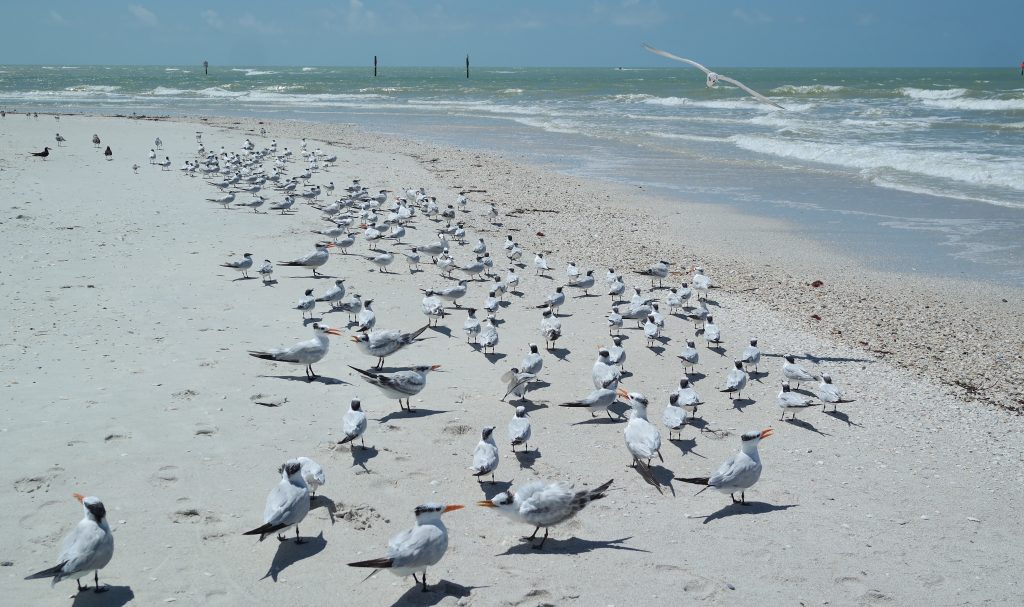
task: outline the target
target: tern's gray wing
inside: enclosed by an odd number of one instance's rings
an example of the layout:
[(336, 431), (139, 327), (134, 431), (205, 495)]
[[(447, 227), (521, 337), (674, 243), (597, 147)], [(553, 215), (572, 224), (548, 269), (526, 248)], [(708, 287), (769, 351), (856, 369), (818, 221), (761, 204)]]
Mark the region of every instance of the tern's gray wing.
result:
[(778, 104), (770, 100), (766, 97), (743, 84), (735, 79), (725, 76), (719, 74), (718, 79), (732, 84), (740, 88), (758, 100), (762, 102), (784, 110), (785, 108)]
[(760, 464), (745, 456), (741, 453), (737, 453), (729, 458), (708, 481), (709, 486), (720, 488), (727, 488), (731, 486), (751, 486), (759, 475), (761, 468)]
[(74, 573), (102, 568), (110, 561), (113, 551), (113, 537), (91, 520), (82, 520), (65, 539), (59, 560), (64, 563), (59, 577), (65, 577)]
[(284, 524), (289, 525), (301, 521), (308, 511), (309, 501), (306, 492), (285, 480), (274, 487), (267, 499), (264, 515), (265, 523), (273, 525)]
[(711, 70), (700, 64), (694, 61), (677, 56), (673, 54), (650, 46), (646, 44), (642, 44), (643, 48), (648, 51), (655, 54), (677, 61), (688, 64), (701, 70), (706, 74), (711, 73)]

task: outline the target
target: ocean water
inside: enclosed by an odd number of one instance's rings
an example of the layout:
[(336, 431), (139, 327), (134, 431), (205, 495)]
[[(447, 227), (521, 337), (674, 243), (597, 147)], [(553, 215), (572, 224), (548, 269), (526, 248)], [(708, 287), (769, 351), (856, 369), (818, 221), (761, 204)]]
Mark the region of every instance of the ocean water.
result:
[(787, 108), (782, 111), (760, 104), (732, 88), (706, 89), (701, 72), (687, 68), (474, 68), (470, 80), (457, 68), (382, 68), (378, 79), (366, 68), (298, 67), (215, 67), (207, 77), (199, 66), (0, 66), (0, 107), (42, 111), (160, 114), (256, 115), (269, 118), (348, 122), (402, 136), (518, 156), (567, 172), (631, 184), (672, 197), (733, 206), (738, 210), (787, 220), (803, 234), (878, 268), (945, 276), (964, 276), (1024, 287), (1024, 78), (1014, 69), (721, 69)]

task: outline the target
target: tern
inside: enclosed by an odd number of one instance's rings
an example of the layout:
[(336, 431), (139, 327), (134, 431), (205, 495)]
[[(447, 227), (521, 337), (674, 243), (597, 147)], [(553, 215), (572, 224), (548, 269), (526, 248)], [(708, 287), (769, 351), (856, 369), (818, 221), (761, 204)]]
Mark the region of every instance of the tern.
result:
[(616, 330), (620, 335), (623, 324), (623, 319), (619, 311), (618, 305), (617, 307), (616, 305), (606, 317), (609, 329), (609, 335), (612, 335), (612, 331)]
[(813, 399), (791, 391), (790, 383), (784, 381), (777, 396), (777, 402), (782, 411), (782, 416), (779, 421), (784, 420), (786, 412), (789, 411), (792, 419), (796, 419), (796, 413), (800, 409), (816, 406), (818, 403), (813, 402)]
[(826, 373), (821, 376), (822, 382), (819, 384), (817, 392), (818, 398), (823, 402), (823, 411), (829, 403), (833, 404), (835, 412), (837, 404), (855, 402), (851, 400), (845, 399), (842, 390), (835, 384), (834, 384), (830, 375)]
[(703, 293), (703, 300), (707, 299), (708, 292), (712, 287), (712, 280), (704, 272), (704, 268), (698, 265), (695, 269), (695, 273), (692, 278), (693, 288), (698, 291), (699, 294)]
[[(570, 520), (593, 501), (603, 498), (613, 481), (609, 480), (596, 488), (579, 491), (575, 491), (573, 487), (562, 482), (548, 482), (537, 480), (528, 483), (514, 493), (509, 490), (501, 493), (490, 500), (482, 500), (477, 503), (480, 507), (494, 508), (514, 521), (536, 526), (532, 535), (523, 539), (531, 542), (532, 548), (540, 550), (548, 537), (549, 528)], [(532, 543), (542, 526), (546, 533), (539, 544)]]
[(735, 393), (737, 398), (741, 396), (741, 392), (745, 387), (748, 380), (748, 376), (746, 372), (743, 368), (743, 362), (737, 359), (734, 363), (734, 367), (727, 376), (725, 386), (720, 392), (727, 393), (733, 398), (733, 393)]
[(653, 476), (650, 467), (650, 462), (656, 454), (663, 463), (663, 457), (660, 451), (661, 441), (660, 434), (655, 426), (648, 421), (647, 414), (648, 399), (641, 393), (631, 393), (620, 387), (617, 392), (620, 397), (626, 398), (631, 407), (632, 411), (623, 434), (626, 447), (632, 457), (632, 465), (639, 470), (645, 481), (655, 487), (659, 493), (663, 493), (659, 483)]
[(252, 253), (245, 253), (242, 259), (228, 262), (221, 264), (221, 267), (231, 268), (241, 273), (244, 278), (248, 278), (247, 272), (253, 265)]
[(288, 348), (281, 348), (264, 351), (248, 351), (249, 355), (257, 358), (279, 362), (285, 362), (305, 365), (307, 378), (310, 382), (317, 377), (312, 369), (312, 364), (317, 363), (325, 357), (329, 349), (329, 335), (341, 335), (339, 331), (326, 325), (314, 323), (313, 328), (314, 335), (312, 339), (300, 342)]
[(350, 324), (357, 323), (357, 318), (362, 309), (362, 302), (360, 294), (354, 294), (343, 299), (337, 306), (337, 310), (342, 311), (348, 314), (348, 319)]
[(429, 327), (426, 325), (417, 330), (409, 333), (403, 333), (398, 330), (376, 330), (362, 333), (351, 338), (364, 353), (379, 359), (376, 368), (383, 368), (384, 358), (413, 343), (424, 340), (419, 336)]
[(524, 450), (528, 450), (528, 443), (532, 433), (531, 426), (525, 406), (518, 406), (513, 417), (508, 426), (508, 436), (514, 453), (518, 445), (524, 445)]
[(66, 139), (58, 133), (56, 133), (55, 139), (57, 143), (58, 147), (61, 147), (64, 142), (66, 142)]
[(775, 107), (779, 109), (786, 109), (738, 81), (732, 78), (718, 74), (693, 60), (683, 58), (667, 52), (657, 49), (643, 43), (643, 47), (650, 52), (673, 60), (688, 64), (701, 70), (706, 74), (706, 86), (709, 88), (717, 88), (719, 82), (725, 82), (733, 85), (741, 89), (756, 99), (761, 102)]
[(594, 288), (595, 282), (595, 277), (593, 276), (594, 270), (588, 270), (582, 278), (577, 278), (570, 282), (568, 286), (571, 286), (583, 290), (585, 296), (589, 296), (589, 289)]
[(660, 286), (661, 288), (663, 279), (667, 277), (671, 263), (663, 260), (649, 266), (647, 269), (639, 271), (639, 274), (651, 277), (651, 287), (654, 288), (654, 282), (657, 278), (659, 288)]
[(592, 371), (592, 379), (594, 387), (598, 389), (603, 388), (607, 388), (616, 389), (621, 378), (621, 370), (616, 366), (611, 363), (609, 350), (602, 348), (598, 352), (598, 357), (593, 366)]
[(624, 365), (626, 358), (626, 353), (624, 347), (622, 347), (622, 336), (616, 336), (612, 338), (614, 346), (607, 348), (609, 355), (609, 364), (616, 365), (620, 368), (619, 369), (624, 371)]
[(365, 256), (369, 261), (377, 267), (378, 272), (385, 273), (389, 273), (386, 268), (393, 263), (395, 258), (394, 253), (390, 252), (383, 252), (376, 255)]
[[(381, 569), (387, 569), (401, 578), (412, 574), (416, 583), (422, 585), (422, 591), (427, 592), (426, 568), (438, 564), (448, 548), (448, 531), (441, 519), (441, 514), (463, 508), (463, 505), (447, 505), (428, 503), (415, 508), (416, 525), (392, 537), (389, 542), (385, 557), (352, 563), (348, 566)], [(417, 572), (422, 574), (422, 581), (416, 577)]]
[(787, 380), (796, 382), (797, 389), (801, 383), (808, 382), (817, 379), (814, 375), (808, 372), (800, 365), (795, 363), (795, 357), (789, 353), (784, 356), (785, 362), (782, 369), (783, 375)]
[(235, 194), (232, 192), (216, 198), (208, 198), (205, 200), (217, 203), (222, 204), (224, 209), (228, 209), (228, 207), (235, 199)]
[(679, 382), (679, 387), (670, 394), (677, 398), (678, 406), (682, 407), (693, 416), (696, 416), (697, 408), (703, 404), (699, 395), (691, 385), (688, 378), (684, 376)]
[(675, 287), (670, 288), (670, 292), (666, 297), (666, 303), (669, 307), (669, 314), (682, 310), (687, 304), (687, 303), (692, 293), (685, 282), (680, 289)]
[(371, 307), (374, 300), (369, 299), (362, 303), (362, 309), (357, 315), (357, 325), (356, 332), (365, 332), (371, 330), (375, 326), (376, 320), (375, 312), (373, 311)]
[(92, 141), (93, 145), (97, 148), (101, 145), (101, 141), (98, 135), (99, 134), (94, 134), (91, 141)]
[(328, 249), (334, 246), (334, 243), (316, 243), (314, 251), (300, 258), (291, 261), (279, 262), (278, 263), (285, 266), (306, 267), (311, 268), (314, 276), (318, 276), (322, 275), (316, 269), (326, 264), (329, 258), (329, 253)]
[(536, 375), (539, 374), (543, 367), (543, 358), (539, 353), (537, 344), (530, 343), (529, 345), (530, 353), (523, 357), (520, 367), (523, 372)]
[(29, 154), (35, 157), (41, 158), (45, 161), (48, 156), (49, 156), (50, 148), (44, 146), (44, 150), (40, 152), (34, 152)]
[(597, 413), (602, 410), (605, 412), (609, 419), (613, 419), (608, 408), (610, 405), (617, 401), (618, 394), (613, 384), (617, 387), (617, 380), (609, 382), (609, 387), (602, 387), (594, 390), (587, 396), (581, 399), (560, 404), (559, 406), (566, 407), (584, 407), (590, 410), (591, 417), (595, 417)]
[[(729, 494), (733, 503), (745, 504), (745, 490), (751, 488), (758, 480), (762, 471), (762, 464), (757, 448), (760, 441), (771, 436), (774, 432), (770, 427), (759, 432), (754, 431), (744, 433), (741, 437), (741, 450), (726, 460), (712, 477), (675, 478), (675, 480), (705, 486), (698, 494), (710, 488)], [(733, 494), (737, 492), (741, 492), (741, 497), (738, 501)]]
[(757, 372), (757, 366), (760, 360), (761, 354), (757, 344), (758, 344), (758, 340), (754, 338), (749, 341), (749, 346), (744, 349), (741, 361), (746, 365), (754, 365), (754, 371)]
[(300, 464), (302, 476), (311, 492), (310, 497), (311, 502), (314, 499), (316, 491), (319, 487), (325, 484), (325, 480), (324, 471), (321, 465), (307, 457), (298, 457), (297, 460)]
[(406, 258), (407, 263), (411, 274), (420, 270), (419, 264), (421, 257), (416, 247), (412, 247), (411, 252), (403, 252), (403, 254)]
[(574, 262), (570, 261), (566, 267), (566, 271), (567, 279), (569, 284), (574, 284), (578, 280), (579, 276), (579, 270)]
[(516, 397), (520, 400), (526, 400), (526, 394), (529, 389), (529, 384), (536, 378), (536, 374), (523, 371), (517, 368), (512, 368), (501, 376), (501, 380), (507, 384), (507, 391), (500, 401), (504, 402), (507, 397), (511, 395)]
[(473, 463), (470, 468), (478, 479), (489, 474), (492, 476), (491, 483), (495, 482), (493, 474), (499, 463), (499, 451), (492, 434), (496, 427), (490, 426), (482, 429), (481, 435), (481, 439), (474, 451), (473, 458)]
[(468, 283), (464, 280), (460, 280), (456, 286), (452, 286), (436, 290), (423, 290), (427, 296), (435, 295), (441, 299), (452, 302), (455, 307), (459, 308), (458, 300), (466, 296)]
[(309, 313), (311, 319), (315, 308), (315, 298), (312, 294), (314, 289), (306, 289), (303, 296), (293, 308), (302, 311), (303, 315), (303, 319), (305, 319), (306, 314)]
[(354, 441), (357, 437), (360, 441), (361, 447), (365, 448), (364, 435), (367, 425), (367, 418), (361, 408), (361, 402), (357, 399), (353, 399), (350, 404), (350, 410), (343, 416), (343, 431), (345, 438), (337, 443), (339, 444), (352, 443), (351, 447), (354, 449)]
[(677, 433), (681, 440), (681, 432), (692, 415), (681, 405), (678, 392), (674, 392), (669, 395), (669, 404), (663, 412), (662, 420), (669, 432), (668, 440), (673, 441), (672, 436), (673, 432)]
[(324, 294), (319, 297), (315, 298), (315, 301), (329, 303), (332, 309), (336, 308), (337, 303), (344, 298), (346, 291), (345, 284), (345, 279), (337, 279), (334, 286), (327, 290)]
[(490, 314), (481, 323), (480, 331), (477, 336), (477, 344), (481, 346), (482, 351), (486, 354), (489, 347), (493, 355), (495, 352), (495, 347), (499, 341), (499, 335), (496, 327), (494, 323), (494, 315)]
[(695, 366), (699, 361), (699, 353), (695, 346), (694, 342), (692, 340), (688, 340), (682, 349), (680, 355), (683, 362), (683, 366), (684, 372), (688, 366), (691, 372), (695, 371)]
[(550, 308), (543, 310), (540, 326), (541, 333), (545, 340), (546, 349), (550, 350), (553, 349), (556, 342), (562, 335), (562, 327), (561, 322), (552, 312)]
[(706, 340), (709, 348), (711, 348), (713, 343), (717, 347), (722, 343), (720, 329), (714, 322), (713, 316), (707, 316), (704, 328), (704, 337)]
[(545, 275), (546, 272), (550, 271), (548, 264), (544, 257), (544, 252), (538, 252), (535, 257), (534, 262), (534, 266), (536, 270), (536, 274), (541, 275)]
[[(400, 410), (411, 411), (411, 397), (421, 392), (425, 386), (428, 373), (439, 369), (441, 365), (419, 365), (412, 368), (391, 373), (376, 373), (360, 369), (349, 365), (349, 367), (359, 373), (363, 379), (380, 389), (387, 397), (399, 400)], [(404, 398), (405, 404), (401, 403)]]
[(51, 579), (51, 586), (65, 579), (75, 579), (79, 592), (87, 589), (81, 585), (80, 578), (93, 574), (95, 585), (94, 591), (98, 593), (107, 590), (100, 587), (98, 580), (98, 571), (106, 566), (112, 558), (114, 549), (114, 539), (107, 520), (105, 507), (98, 497), (86, 497), (75, 492), (74, 497), (83, 505), (84, 517), (64, 539), (57, 565), (30, 575), (24, 579)]
[(474, 308), (467, 309), (468, 315), (463, 325), (463, 329), (467, 336), (467, 343), (474, 343), (481, 329), (480, 321), (475, 317), (476, 309)]
[(272, 282), (273, 266), (272, 262), (269, 260), (264, 260), (263, 264), (259, 267), (257, 271), (261, 278), (263, 283), (266, 284)]
[(299, 535), (299, 525), (308, 513), (310, 504), (309, 489), (303, 476), (301, 463), (295, 459), (290, 459), (280, 467), (281, 480), (268, 495), (264, 512), (264, 524), (242, 535), (259, 535), (260, 543), (269, 535), (276, 533), (279, 541), (285, 541), (284, 532), (295, 526), (296, 544), (306, 543)]
[(551, 309), (552, 313), (556, 314), (561, 305), (563, 305), (565, 301), (565, 297), (562, 286), (558, 286), (555, 291), (555, 293), (548, 295), (542, 304), (535, 306), (537, 308), (547, 308)]
[(428, 325), (432, 320), (435, 326), (445, 317), (445, 311), (442, 301), (438, 298), (432, 295), (426, 295), (423, 299), (421, 305), (422, 311), (428, 318)]

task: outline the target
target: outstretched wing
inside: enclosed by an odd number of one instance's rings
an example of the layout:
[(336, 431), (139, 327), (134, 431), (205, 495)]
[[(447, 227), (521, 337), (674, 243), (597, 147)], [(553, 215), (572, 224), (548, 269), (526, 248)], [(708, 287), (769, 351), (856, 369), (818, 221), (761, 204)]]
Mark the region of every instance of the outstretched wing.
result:
[(736, 80), (727, 76), (719, 75), (718, 77), (720, 81), (728, 82), (740, 88), (756, 99), (762, 102), (784, 110), (785, 108), (770, 100), (764, 96)]
[(648, 51), (655, 54), (677, 61), (688, 64), (701, 70), (706, 74), (711, 73), (711, 70), (700, 64), (692, 60), (686, 59), (665, 51), (657, 49), (646, 44), (642, 44), (643, 48)]

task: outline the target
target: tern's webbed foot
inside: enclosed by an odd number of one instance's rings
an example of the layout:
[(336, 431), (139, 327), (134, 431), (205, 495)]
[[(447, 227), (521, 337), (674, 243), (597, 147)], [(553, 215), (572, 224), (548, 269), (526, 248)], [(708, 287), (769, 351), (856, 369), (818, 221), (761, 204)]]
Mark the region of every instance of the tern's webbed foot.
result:
[(277, 540), (278, 538), (279, 542), (283, 542), (286, 541), (287, 538), (283, 535), (279, 534), (278, 536), (277, 534)]
[(295, 543), (299, 545), (307, 543), (308, 540), (300, 538), (296, 538)]
[(95, 587), (94, 592), (95, 593), (103, 593), (108, 591), (109, 587), (105, 586), (99, 586)]

